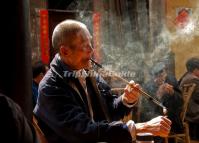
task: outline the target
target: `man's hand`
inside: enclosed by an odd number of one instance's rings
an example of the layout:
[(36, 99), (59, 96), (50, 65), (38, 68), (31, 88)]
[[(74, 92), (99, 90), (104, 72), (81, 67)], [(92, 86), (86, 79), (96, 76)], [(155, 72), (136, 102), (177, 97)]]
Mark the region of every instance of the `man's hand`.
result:
[(157, 92), (157, 96), (160, 100), (161, 98), (164, 94), (166, 94), (173, 95), (174, 93), (174, 91), (173, 86), (167, 83), (163, 83), (165, 84), (160, 85)]
[(143, 123), (138, 123), (134, 126), (136, 126), (136, 131), (137, 133), (142, 132), (147, 132), (151, 133), (155, 136), (167, 137), (170, 131), (171, 127), (171, 122), (168, 118), (161, 116), (157, 116), (159, 117), (154, 118), (151, 120), (147, 122)]
[(175, 94), (174, 93), (174, 91), (173, 86), (167, 83), (165, 83), (164, 86), (165, 93), (166, 92), (171, 95)]
[(134, 81), (130, 81), (128, 85), (126, 86), (124, 90), (124, 94), (121, 96), (123, 96), (122, 99), (123, 97), (123, 102), (128, 103), (126, 104), (131, 104), (136, 102), (138, 99), (140, 95), (139, 91), (140, 87), (139, 84), (135, 84), (135, 83)]

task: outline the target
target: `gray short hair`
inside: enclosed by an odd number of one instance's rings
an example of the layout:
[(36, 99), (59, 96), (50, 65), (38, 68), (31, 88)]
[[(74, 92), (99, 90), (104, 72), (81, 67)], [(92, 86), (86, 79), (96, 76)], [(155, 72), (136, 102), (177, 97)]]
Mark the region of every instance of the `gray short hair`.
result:
[(199, 69), (199, 57), (193, 57), (189, 59), (186, 63), (186, 67), (188, 72), (193, 72), (194, 69)]
[(72, 46), (70, 45), (72, 41), (75, 38), (79, 32), (87, 29), (86, 25), (78, 21), (74, 20), (66, 20), (62, 22), (57, 25), (54, 30), (52, 36), (52, 45), (55, 50), (59, 50), (59, 48), (61, 45), (68, 44), (68, 46)]

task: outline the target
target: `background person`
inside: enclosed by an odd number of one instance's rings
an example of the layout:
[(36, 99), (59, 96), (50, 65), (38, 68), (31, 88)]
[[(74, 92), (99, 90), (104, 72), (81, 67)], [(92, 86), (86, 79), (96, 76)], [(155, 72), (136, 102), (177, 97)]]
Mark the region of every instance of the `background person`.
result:
[(49, 69), (47, 65), (45, 65), (42, 61), (39, 61), (35, 62), (32, 66), (32, 75), (33, 77), (32, 86), (33, 102), (33, 108), (36, 104), (38, 95), (38, 87), (40, 82), (48, 70)]
[[(178, 83), (176, 79), (173, 75), (167, 74), (166, 66), (163, 62), (159, 62), (154, 65), (152, 70), (151, 71), (152, 78), (143, 86), (144, 90), (156, 99), (163, 105), (167, 108), (167, 113), (168, 117), (172, 122), (171, 128), (171, 132), (179, 133), (183, 131), (183, 127), (182, 122), (180, 118), (180, 114), (182, 110), (183, 102), (182, 96), (179, 88), (178, 87)], [(160, 115), (163, 115), (163, 109), (157, 105), (150, 101), (145, 98), (141, 98), (141, 104), (139, 105), (140, 115), (140, 120), (141, 122), (150, 120), (151, 119)]]
[(199, 140), (199, 57), (193, 57), (189, 59), (188, 59), (186, 63), (186, 67), (187, 71), (182, 77), (179, 82), (181, 88), (184, 84), (191, 83), (195, 83), (196, 85), (196, 86), (191, 97), (188, 105), (187, 112), (185, 119), (186, 120), (188, 121), (189, 125), (189, 130), (191, 139), (195, 140)]

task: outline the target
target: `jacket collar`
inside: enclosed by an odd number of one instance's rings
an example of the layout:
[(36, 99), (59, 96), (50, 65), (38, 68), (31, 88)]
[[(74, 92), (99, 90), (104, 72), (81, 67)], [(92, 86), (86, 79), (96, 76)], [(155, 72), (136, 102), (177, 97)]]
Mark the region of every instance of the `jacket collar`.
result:
[[(59, 54), (56, 54), (50, 65), (52, 72), (53, 72), (62, 79), (63, 79), (65, 83), (69, 84), (78, 94), (85, 105), (85, 101), (84, 101), (80, 91), (77, 87), (77, 83), (78, 81), (79, 83), (78, 76), (79, 75), (77, 75), (79, 71), (74, 71), (70, 69), (67, 65), (63, 63)], [(102, 100), (102, 98), (100, 94), (100, 92), (97, 86), (96, 79), (98, 77), (88, 77), (91, 82), (92, 86), (93, 89), (94, 87), (95, 94), (97, 97), (100, 103), (100, 105), (104, 113), (107, 120), (110, 120), (110, 118), (105, 108), (106, 107)]]

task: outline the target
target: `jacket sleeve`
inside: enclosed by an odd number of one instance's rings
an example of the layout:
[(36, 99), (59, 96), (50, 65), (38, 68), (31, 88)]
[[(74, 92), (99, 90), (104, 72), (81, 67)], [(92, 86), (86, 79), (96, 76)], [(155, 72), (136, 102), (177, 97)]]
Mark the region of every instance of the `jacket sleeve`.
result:
[[(100, 141), (112, 143), (131, 143), (131, 138), (130, 134), (126, 125), (120, 122), (115, 122), (109, 123), (105, 121), (97, 122), (92, 122), (85, 109), (81, 103), (81, 99), (77, 96), (80, 96), (69, 87), (65, 87), (65, 89), (61, 89), (56, 87), (46, 88), (46, 84), (44, 88), (39, 88), (39, 92), (40, 94), (38, 99), (38, 103), (35, 110), (36, 115), (44, 122), (61, 138), (66, 142), (81, 143), (98, 142)], [(65, 90), (69, 88), (71, 90)]]
[(193, 93), (192, 97), (195, 102), (195, 103), (199, 105), (199, 79), (194, 79), (193, 82), (194, 84), (195, 82), (196, 86)]
[(168, 111), (168, 118), (172, 121), (171, 130), (171, 131), (175, 132), (179, 132), (183, 130), (183, 126), (182, 121), (180, 118), (180, 115), (182, 111), (183, 105), (183, 99), (182, 94), (178, 87), (175, 83), (176, 83), (174, 79), (174, 81), (169, 83), (172, 85), (173, 85), (174, 93), (173, 95), (165, 94), (162, 98), (161, 100), (164, 106), (166, 106)]
[(198, 79), (194, 79), (190, 81), (196, 84), (196, 86), (192, 95), (190, 99), (189, 104), (187, 109), (186, 120), (190, 121), (188, 122), (193, 122), (198, 123), (199, 121), (199, 81)]
[(163, 106), (164, 104), (168, 109), (169, 111), (167, 112), (171, 112), (171, 113), (179, 116), (178, 113), (179, 115), (182, 110), (183, 103), (183, 99), (182, 94), (178, 86), (176, 78), (173, 76), (168, 76), (168, 78), (166, 82), (173, 86), (174, 92), (174, 94), (172, 95), (166, 94), (162, 97), (161, 101), (163, 102)]

